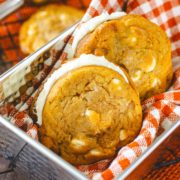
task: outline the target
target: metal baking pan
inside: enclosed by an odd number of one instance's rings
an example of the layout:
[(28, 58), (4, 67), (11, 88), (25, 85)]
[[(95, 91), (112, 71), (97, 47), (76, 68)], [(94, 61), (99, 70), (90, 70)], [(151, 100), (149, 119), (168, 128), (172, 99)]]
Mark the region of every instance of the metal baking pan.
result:
[[(70, 164), (64, 160), (59, 156), (38, 142), (29, 137), (25, 132), (11, 124), (9, 121), (0, 116), (0, 179), (65, 179), (89, 179)], [(153, 153), (157, 154), (157, 151), (160, 152), (160, 149), (167, 140), (172, 134), (176, 132), (180, 124), (180, 121), (176, 121), (168, 130), (164, 131), (161, 135), (157, 137), (152, 145), (132, 164), (120, 175), (116, 179), (132, 179), (135, 177), (137, 179), (141, 179), (145, 171), (141, 169), (142, 165), (145, 170), (150, 169), (150, 164), (148, 158), (153, 157)], [(52, 47), (58, 47), (58, 41), (65, 37), (74, 30), (74, 26), (73, 26), (54, 39), (37, 51), (28, 57), (2, 75), (0, 77), (0, 85), (9, 77), (13, 78), (13, 74), (17, 73), (23, 68), (27, 67), (45, 51)]]

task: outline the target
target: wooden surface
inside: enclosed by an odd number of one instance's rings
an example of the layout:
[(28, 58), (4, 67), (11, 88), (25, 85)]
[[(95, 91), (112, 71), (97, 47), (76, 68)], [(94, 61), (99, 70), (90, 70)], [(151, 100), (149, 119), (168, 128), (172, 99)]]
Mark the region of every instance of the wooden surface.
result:
[(172, 134), (159, 146), (130, 174), (127, 179), (128, 180), (134, 180), (134, 178), (139, 179), (151, 180), (162, 179), (171, 179), (176, 180), (180, 179), (180, 153), (179, 149), (180, 145), (180, 127), (175, 130), (173, 134)]

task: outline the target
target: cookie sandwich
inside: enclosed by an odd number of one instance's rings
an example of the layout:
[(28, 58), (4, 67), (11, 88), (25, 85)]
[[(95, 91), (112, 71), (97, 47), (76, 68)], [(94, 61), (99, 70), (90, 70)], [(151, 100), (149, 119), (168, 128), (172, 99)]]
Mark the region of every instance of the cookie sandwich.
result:
[(35, 100), (34, 107), (36, 111), (37, 119), (37, 123), (40, 127), (39, 132), (40, 141), (46, 146), (58, 154), (67, 161), (75, 165), (90, 164), (105, 159), (114, 157), (119, 148), (134, 140), (140, 131), (142, 120), (142, 110), (139, 97), (134, 87), (133, 83), (124, 69), (110, 62), (102, 56), (86, 55), (81, 55), (80, 57), (67, 62), (58, 69), (48, 78), (41, 91)]

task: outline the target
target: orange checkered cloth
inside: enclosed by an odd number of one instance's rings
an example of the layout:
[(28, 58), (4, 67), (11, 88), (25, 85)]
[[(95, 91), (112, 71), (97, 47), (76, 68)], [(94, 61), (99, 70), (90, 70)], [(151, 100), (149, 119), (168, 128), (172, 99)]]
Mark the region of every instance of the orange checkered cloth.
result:
[[(0, 20), (0, 74), (1, 74), (21, 60), (26, 56), (24, 55), (20, 49), (19, 44), (19, 33), (21, 25), (21, 24), (29, 18), (29, 15), (35, 13), (38, 8), (35, 6), (26, 5), (17, 10), (12, 14), (8, 16), (4, 19)], [(4, 0), (0, 0), (0, 3), (4, 2)]]
[[(153, 143), (154, 139), (167, 129), (176, 121), (180, 119), (180, 32), (180, 18), (179, 14), (180, 10), (179, 0), (160, 0), (156, 1), (152, 0), (147, 1), (143, 0), (129, 0), (127, 4), (122, 0), (93, 0), (90, 5), (82, 21), (84, 22), (104, 12), (112, 13), (113, 12), (122, 10), (124, 3), (127, 7), (127, 13), (132, 13), (139, 14), (158, 24), (164, 29), (171, 41), (172, 45), (172, 58), (174, 70), (174, 79), (171, 88), (167, 92), (155, 96), (148, 99), (142, 104), (144, 117), (142, 127), (140, 133), (134, 141), (120, 149), (115, 158), (110, 160), (104, 160), (91, 165), (78, 166), (77, 168), (92, 179), (113, 179), (119, 175), (132, 163)], [(73, 40), (73, 33), (68, 36), (67, 38), (61, 39), (57, 45), (50, 50), (55, 50), (60, 52), (60, 58), (52, 58), (52, 56), (48, 56), (44, 61), (38, 60), (36, 62), (42, 61), (41, 62), (45, 67), (40, 69), (38, 73), (29, 86), (27, 82), (28, 89), (23, 92), (16, 103), (12, 104), (17, 98), (4, 102), (4, 105), (0, 107), (0, 113), (17, 126), (23, 129), (34, 139), (38, 139), (38, 129), (36, 124), (28, 115), (30, 105), (34, 97), (43, 86), (38, 86), (47, 79), (49, 72), (60, 67), (62, 62), (68, 55), (67, 47), (70, 46)]]

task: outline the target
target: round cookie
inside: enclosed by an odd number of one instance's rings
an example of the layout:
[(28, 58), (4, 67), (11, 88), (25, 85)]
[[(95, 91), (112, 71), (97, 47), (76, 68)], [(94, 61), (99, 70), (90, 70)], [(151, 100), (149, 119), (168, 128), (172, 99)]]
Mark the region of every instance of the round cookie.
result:
[(36, 105), (38, 120), (38, 122), (41, 126), (39, 130), (40, 136), (40, 141), (46, 146), (58, 154), (67, 161), (75, 165), (88, 164), (96, 162), (100, 160), (113, 157), (116, 153), (117, 149), (132, 141), (137, 135), (140, 129), (142, 120), (142, 111), (138, 94), (134, 88), (125, 71), (117, 66), (109, 62), (102, 57), (96, 57), (92, 55), (86, 55), (62, 65), (62, 67), (53, 73), (51, 77), (47, 81), (44, 86), (44, 88), (37, 99)]
[[(170, 42), (165, 33), (160, 27), (146, 19), (138, 15), (129, 14), (115, 19), (104, 22), (99, 25), (93, 30), (84, 36), (79, 42), (76, 48), (75, 57), (78, 57), (82, 54), (94, 54), (98, 56), (105, 56), (108, 60), (121, 66), (125, 66), (139, 93), (142, 100), (147, 98), (158, 93), (164, 92), (169, 86), (172, 78), (172, 72), (171, 51)], [(96, 20), (93, 24), (93, 20), (90, 21), (93, 25), (98, 22), (96, 16)], [(86, 26), (86, 22), (85, 24), (82, 26)]]
[(29, 54), (35, 51), (57, 36), (64, 30), (75, 23), (76, 22), (81, 19), (84, 13), (83, 11), (79, 10), (69, 6), (61, 5), (48, 5), (46, 6), (41, 8), (24, 23), (21, 28), (20, 31), (19, 37), (21, 50), (25, 53)]

